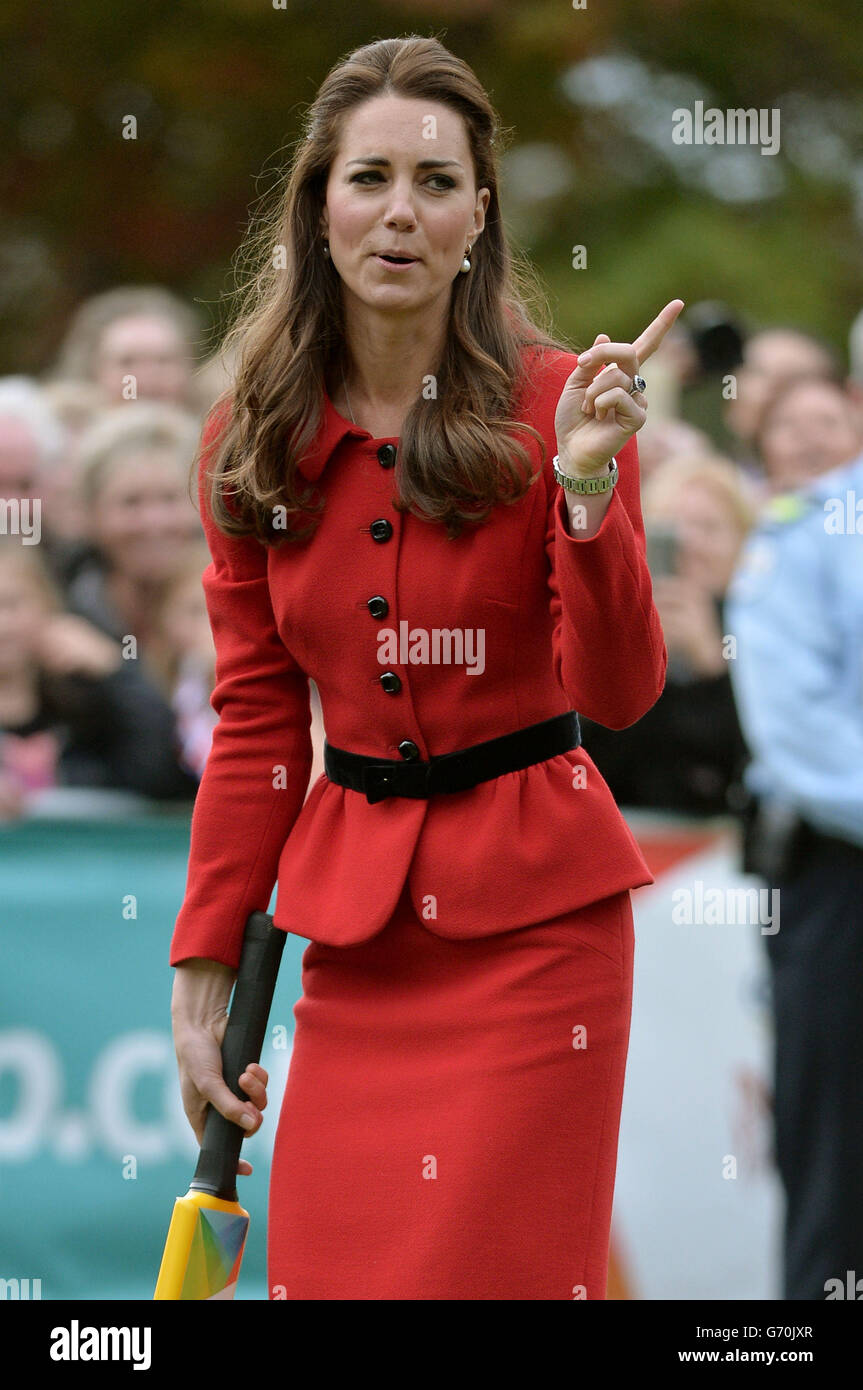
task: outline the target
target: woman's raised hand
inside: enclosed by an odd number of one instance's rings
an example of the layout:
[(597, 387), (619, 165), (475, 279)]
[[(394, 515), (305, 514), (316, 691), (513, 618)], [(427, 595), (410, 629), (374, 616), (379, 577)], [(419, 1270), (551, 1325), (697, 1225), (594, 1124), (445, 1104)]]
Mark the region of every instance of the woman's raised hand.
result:
[(584, 476), (599, 474), (645, 421), (647, 414), (647, 399), (640, 391), (630, 395), (630, 388), (643, 363), (656, 351), (684, 307), (684, 301), (677, 299), (669, 303), (633, 343), (611, 342), (607, 334), (598, 334), (591, 348), (579, 356), (578, 364), (565, 383), (555, 413), (555, 430), (562, 471)]

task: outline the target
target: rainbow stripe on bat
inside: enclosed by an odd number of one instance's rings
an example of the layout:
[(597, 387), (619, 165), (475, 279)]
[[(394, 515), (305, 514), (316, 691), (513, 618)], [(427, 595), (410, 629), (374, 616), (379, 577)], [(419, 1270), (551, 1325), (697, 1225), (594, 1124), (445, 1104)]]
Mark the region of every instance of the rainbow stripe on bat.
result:
[(202, 1191), (191, 1189), (187, 1195), (176, 1199), (154, 1296), (155, 1300), (231, 1300), (234, 1296), (249, 1224), (249, 1214), (236, 1202), (225, 1201)]

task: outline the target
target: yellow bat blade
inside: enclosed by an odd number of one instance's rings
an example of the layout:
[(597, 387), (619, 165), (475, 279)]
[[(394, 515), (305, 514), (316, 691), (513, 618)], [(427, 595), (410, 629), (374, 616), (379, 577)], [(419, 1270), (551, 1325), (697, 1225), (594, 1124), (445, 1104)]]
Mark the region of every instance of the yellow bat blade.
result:
[[(226, 1300), (234, 1297), (250, 1216), (237, 1200), (236, 1174), (244, 1130), (209, 1103), (207, 1107), (198, 1162), (188, 1194), (175, 1203), (154, 1296), (155, 1300)], [(259, 1060), (286, 934), (273, 926), (271, 915), (255, 910), (247, 918), (237, 976), (221, 1050), (224, 1079), (235, 1096), (246, 1099), (238, 1079), (252, 1060)]]
[(249, 1213), (236, 1201), (227, 1201), (200, 1190), (190, 1189), (186, 1196), (176, 1198), (154, 1295), (154, 1300), (228, 1300), (233, 1298), (240, 1269), (249, 1222)]

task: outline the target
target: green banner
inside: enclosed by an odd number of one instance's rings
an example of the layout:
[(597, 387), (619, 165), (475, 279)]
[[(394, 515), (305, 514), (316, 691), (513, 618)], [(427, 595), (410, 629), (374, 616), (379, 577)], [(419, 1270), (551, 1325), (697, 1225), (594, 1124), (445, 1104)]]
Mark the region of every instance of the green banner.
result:
[[(0, 827), (0, 1275), (0, 1298), (151, 1299), (174, 1199), (187, 1190), (197, 1155), (197, 1144), (182, 1110), (170, 1024), (170, 998), (174, 973), (168, 963), (170, 937), (184, 892), (189, 828), (187, 815), (166, 814), (120, 821), (33, 821)], [(262, 1060), (270, 1075), (269, 1102), (262, 1129), (242, 1147), (255, 1173), (238, 1181), (239, 1196), (252, 1218), (238, 1297), (266, 1298), (266, 1211), (270, 1155), (289, 1059), (305, 939), (288, 936)]]

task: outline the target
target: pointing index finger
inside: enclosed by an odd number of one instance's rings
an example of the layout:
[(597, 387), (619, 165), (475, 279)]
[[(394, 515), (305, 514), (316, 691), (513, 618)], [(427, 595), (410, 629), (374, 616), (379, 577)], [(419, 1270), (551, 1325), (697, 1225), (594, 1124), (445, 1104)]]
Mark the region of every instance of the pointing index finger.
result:
[(668, 303), (659, 314), (648, 326), (635, 342), (634, 346), (639, 364), (643, 363), (655, 352), (674, 323), (684, 307), (684, 301), (677, 299)]

